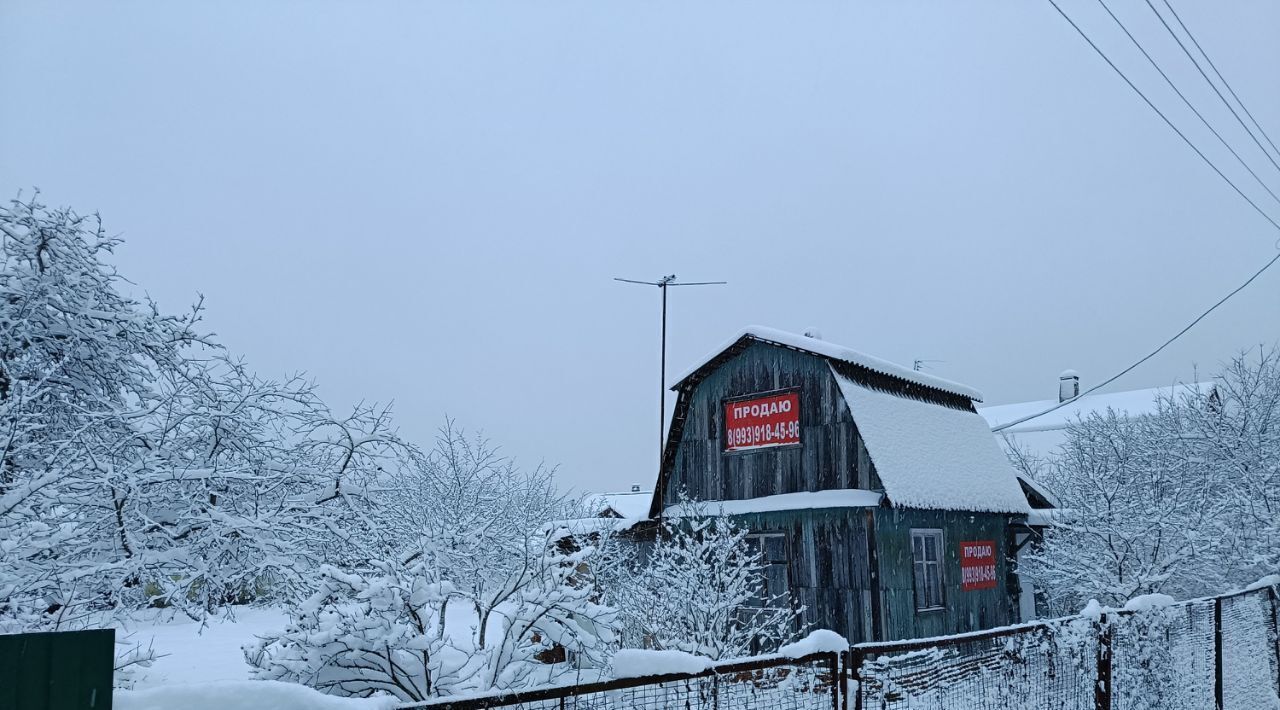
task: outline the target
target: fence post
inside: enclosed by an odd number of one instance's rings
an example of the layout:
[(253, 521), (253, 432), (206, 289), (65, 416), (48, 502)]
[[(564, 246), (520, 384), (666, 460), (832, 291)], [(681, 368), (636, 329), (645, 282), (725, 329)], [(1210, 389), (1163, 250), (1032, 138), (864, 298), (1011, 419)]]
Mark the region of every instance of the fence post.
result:
[(1097, 674), (1095, 689), (1095, 710), (1111, 710), (1112, 702), (1112, 648), (1113, 634), (1111, 625), (1107, 615), (1103, 613), (1099, 619), (1097, 659), (1096, 658)]
[(1214, 602), (1214, 652), (1215, 674), (1215, 706), (1218, 710), (1222, 710), (1224, 706), (1224, 680), (1223, 657), (1222, 616), (1222, 597), (1215, 597)]
[(841, 663), (842, 652), (833, 652), (830, 657), (832, 685), (832, 694), (833, 710), (841, 710), (841, 699), (843, 695), (842, 691), (844, 682), (842, 674), (843, 669)]
[(1280, 598), (1278, 598), (1277, 585), (1270, 585), (1268, 588), (1272, 614), (1277, 676), (1275, 689), (1280, 695)]
[[(861, 671), (864, 658), (864, 653), (859, 649), (855, 647), (849, 653), (849, 659), (847, 673), (852, 678), (854, 687), (854, 710), (863, 710), (863, 693), (862, 688), (863, 680)], [(844, 708), (847, 710), (848, 706), (846, 697)], [(845, 687), (847, 690), (847, 683)]]

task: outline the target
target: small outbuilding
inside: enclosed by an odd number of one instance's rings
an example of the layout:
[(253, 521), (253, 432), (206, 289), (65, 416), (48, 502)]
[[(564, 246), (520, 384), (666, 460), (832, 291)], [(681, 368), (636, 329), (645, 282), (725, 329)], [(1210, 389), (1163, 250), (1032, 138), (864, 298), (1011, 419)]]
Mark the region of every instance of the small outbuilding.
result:
[(974, 404), (982, 399), (978, 391), (811, 337), (762, 327), (748, 327), (701, 361), (672, 387), (678, 396), (649, 517), (677, 517), (691, 513), (688, 501), (698, 501), (699, 510), (729, 514), (748, 530), (765, 559), (766, 602), (802, 606), (805, 625), (831, 629), (854, 641), (888, 640), (963, 632), (1007, 624), (1016, 620), (1018, 583), (1012, 565), (1015, 529), (1024, 525), (1029, 505), (1012, 467)]

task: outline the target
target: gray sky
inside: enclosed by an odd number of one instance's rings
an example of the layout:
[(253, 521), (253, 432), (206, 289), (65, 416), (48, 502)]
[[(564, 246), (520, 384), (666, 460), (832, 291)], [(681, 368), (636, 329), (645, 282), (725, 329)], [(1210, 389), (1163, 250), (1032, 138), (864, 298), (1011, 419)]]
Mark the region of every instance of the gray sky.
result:
[[(672, 291), (669, 366), (674, 375), (747, 323), (797, 330), (817, 325), (828, 339), (892, 360), (938, 359), (931, 373), (974, 385), (993, 403), (1054, 396), (1058, 371), (1073, 366), (1089, 386), (1147, 352), (1273, 256), (1278, 235), (1180, 141), (1044, 2), (744, 2), (469, 2), (55, 3), (5, 0), (0, 9), (0, 197), (37, 185), (48, 203), (99, 212), (126, 240), (120, 269), (172, 311), (205, 293), (210, 328), (266, 375), (306, 369), (336, 407), (358, 400), (395, 400), (402, 433), (425, 442), (446, 413), (485, 432), (523, 463), (559, 463), (563, 482), (589, 491), (652, 483), (656, 464), (658, 293), (611, 277), (725, 279), (730, 286)], [(1262, 0), (1216, 3), (1175, 0), (1175, 6), (1264, 127), (1280, 140), (1280, 5)], [(1113, 390), (1167, 384), (1245, 347), (1278, 339), (1279, 267)], [(1272, 215), (1280, 210), (1181, 105), (1092, 0), (1064, 0), (1063, 5), (1221, 166)], [(1137, 35), (1279, 194), (1280, 178), (1214, 98), (1142, 1), (1111, 0)]]

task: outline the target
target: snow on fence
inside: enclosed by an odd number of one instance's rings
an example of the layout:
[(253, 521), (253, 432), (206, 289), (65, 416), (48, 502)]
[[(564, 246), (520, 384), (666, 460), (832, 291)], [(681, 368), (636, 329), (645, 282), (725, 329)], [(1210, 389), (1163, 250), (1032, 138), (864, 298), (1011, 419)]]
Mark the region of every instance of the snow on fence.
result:
[(664, 669), (656, 664), (636, 677), (579, 685), (401, 705), (402, 710), (479, 710), (491, 708), (519, 708), (523, 710), (605, 710), (681, 708), (692, 710), (814, 709), (819, 710), (1205, 710), (1280, 710), (1280, 637), (1277, 586), (1263, 586), (1218, 597), (1181, 602), (1155, 595), (1134, 600), (1123, 610), (1105, 610), (1095, 606), (1078, 616), (953, 636), (856, 645), (842, 653), (824, 651), (795, 658), (779, 655), (712, 664), (700, 671), (654, 675)]
[(844, 667), (851, 680), (847, 707), (857, 710), (979, 710), (1013, 708), (1071, 710), (1280, 710), (1280, 635), (1277, 631), (1277, 588), (1265, 587), (1212, 598), (1175, 603), (1170, 598), (1139, 598), (1122, 610), (1094, 610), (1083, 615), (957, 636), (854, 646), (845, 658)]
[(753, 708), (788, 710), (840, 710), (842, 695), (835, 686), (840, 674), (840, 653), (822, 652), (796, 658), (773, 656), (714, 664), (702, 671), (637, 677), (570, 686), (401, 705), (401, 710), (481, 710), (489, 708), (517, 708), (524, 710), (663, 710), (670, 708), (693, 710), (733, 710)]

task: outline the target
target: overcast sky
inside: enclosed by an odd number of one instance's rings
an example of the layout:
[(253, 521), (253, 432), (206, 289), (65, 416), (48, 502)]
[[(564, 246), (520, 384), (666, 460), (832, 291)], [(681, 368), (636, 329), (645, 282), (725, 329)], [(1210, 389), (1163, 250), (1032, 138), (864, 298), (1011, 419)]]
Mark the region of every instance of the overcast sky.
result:
[[(333, 405), (394, 400), (403, 435), (426, 442), (446, 413), (487, 433), (522, 463), (558, 463), (564, 484), (588, 491), (652, 484), (656, 471), (658, 290), (614, 283), (611, 277), (724, 279), (729, 286), (671, 292), (669, 371), (676, 375), (745, 324), (821, 329), (826, 339), (895, 361), (938, 360), (929, 372), (980, 388), (990, 404), (1053, 397), (1059, 370), (1075, 367), (1088, 387), (1153, 348), (1275, 254), (1278, 234), (1187, 148), (1044, 1), (960, 2), (748, 1), (75, 3), (2, 0), (0, 18), (0, 197), (38, 185), (46, 202), (101, 213), (109, 230), (123, 234), (120, 270), (172, 311), (205, 294), (208, 326), (268, 376), (305, 369)], [(1184, 19), (1264, 127), (1280, 140), (1280, 3), (1262, 1), (1174, 2)], [(1279, 266), (1167, 351), (1111, 388), (1128, 390), (1186, 379), (1244, 347), (1276, 341), (1280, 313)], [(1280, 209), (1175, 99), (1093, 0), (1065, 0), (1064, 7), (1263, 209)], [(1277, 193), (1280, 180), (1140, 0), (1110, 0), (1134, 32)]]

